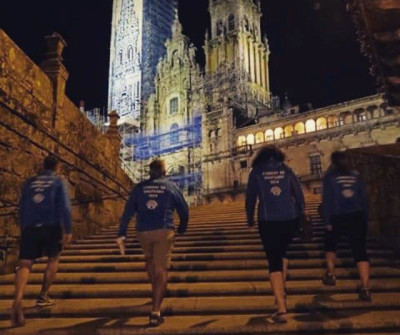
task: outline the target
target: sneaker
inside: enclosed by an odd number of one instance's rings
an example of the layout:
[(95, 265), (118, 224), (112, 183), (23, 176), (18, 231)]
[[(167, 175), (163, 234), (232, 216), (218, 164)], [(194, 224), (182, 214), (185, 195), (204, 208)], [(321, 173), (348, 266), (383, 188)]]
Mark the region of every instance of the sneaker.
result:
[(285, 312), (277, 312), (266, 318), (267, 323), (272, 324), (284, 324), (288, 322), (287, 319), (287, 313)]
[(336, 284), (336, 276), (333, 274), (327, 272), (322, 279), (322, 281), (325, 286), (335, 286)]
[(366, 288), (360, 288), (359, 291), (359, 299), (365, 302), (372, 302), (372, 295), (370, 289)]
[(161, 315), (153, 313), (150, 313), (149, 320), (149, 326), (152, 327), (157, 327), (164, 323), (164, 319)]
[(39, 296), (36, 301), (36, 306), (41, 307), (46, 307), (51, 306), (55, 304), (56, 304), (56, 299), (51, 298), (48, 294), (47, 296)]

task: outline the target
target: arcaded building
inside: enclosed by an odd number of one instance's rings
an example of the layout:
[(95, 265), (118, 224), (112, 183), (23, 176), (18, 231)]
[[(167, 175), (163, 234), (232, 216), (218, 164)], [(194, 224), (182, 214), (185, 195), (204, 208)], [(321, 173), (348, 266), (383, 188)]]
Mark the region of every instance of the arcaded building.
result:
[(168, 166), (168, 174), (180, 187), (192, 202), (207, 198), (240, 192), (245, 188), (252, 161), (257, 150), (267, 144), (276, 144), (287, 154), (287, 162), (300, 177), (309, 192), (319, 192), (321, 176), (328, 167), (330, 153), (337, 150), (382, 144), (394, 143), (400, 135), (400, 110), (389, 108), (383, 95), (376, 95), (301, 113), (298, 108), (285, 101), (281, 106), (277, 104), (270, 89), (269, 68), (269, 49), (267, 37), (261, 34), (261, 6), (259, 1), (249, 0), (209, 0), (211, 27), (206, 33), (203, 47), (206, 61), (203, 69), (196, 61), (196, 48), (183, 33), (177, 17), (172, 25), (172, 35), (165, 43), (166, 53), (155, 68), (154, 93), (142, 103), (140, 132), (124, 139), (122, 147), (133, 154), (125, 158), (131, 169), (134, 182), (146, 178), (148, 163), (157, 156), (164, 159)]

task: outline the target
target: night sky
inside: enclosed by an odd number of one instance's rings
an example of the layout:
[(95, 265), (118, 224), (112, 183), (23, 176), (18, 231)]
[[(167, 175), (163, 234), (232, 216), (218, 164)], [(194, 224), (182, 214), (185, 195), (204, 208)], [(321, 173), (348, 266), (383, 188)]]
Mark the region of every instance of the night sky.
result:
[[(282, 96), (287, 92), (293, 104), (304, 104), (310, 101), (315, 108), (376, 93), (373, 79), (368, 75), (368, 61), (361, 55), (353, 24), (345, 9), (344, 0), (262, 0), (263, 16), (263, 30), (268, 36), (271, 51), (270, 68), (271, 87), (274, 94)], [(67, 94), (78, 105), (80, 100), (85, 100), (87, 108), (107, 106), (108, 77), (112, 0), (100, 0), (95, 2), (87, 0), (71, 0), (65, 1), (43, 0), (37, 1), (23, 0), (21, 1), (2, 1), (0, 13), (0, 27), (37, 63), (41, 62), (45, 49), (44, 36), (55, 31), (59, 32), (69, 45), (64, 54), (65, 63), (70, 75), (67, 87)], [(198, 48), (200, 61), (204, 63), (204, 57), (201, 53), (204, 40), (204, 33), (209, 21), (208, 0), (180, 0), (179, 15), (185, 32)]]

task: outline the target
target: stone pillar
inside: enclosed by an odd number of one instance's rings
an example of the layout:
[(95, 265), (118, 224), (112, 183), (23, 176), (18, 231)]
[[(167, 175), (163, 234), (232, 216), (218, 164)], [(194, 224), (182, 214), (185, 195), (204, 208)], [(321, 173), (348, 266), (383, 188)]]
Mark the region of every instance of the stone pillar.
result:
[(115, 111), (111, 111), (108, 115), (110, 124), (106, 134), (108, 141), (108, 145), (110, 149), (109, 151), (111, 155), (112, 158), (117, 160), (118, 162), (119, 160), (120, 152), (121, 138), (118, 127), (117, 123), (118, 123), (119, 116), (117, 112)]
[(66, 82), (69, 76), (69, 74), (63, 63), (62, 53), (64, 49), (67, 45), (63, 38), (57, 33), (54, 33), (45, 37), (48, 51), (45, 55), (45, 60), (39, 65), (42, 69), (47, 75), (53, 83), (53, 113), (52, 124), (54, 128), (55, 126), (58, 112), (63, 108), (65, 94)]

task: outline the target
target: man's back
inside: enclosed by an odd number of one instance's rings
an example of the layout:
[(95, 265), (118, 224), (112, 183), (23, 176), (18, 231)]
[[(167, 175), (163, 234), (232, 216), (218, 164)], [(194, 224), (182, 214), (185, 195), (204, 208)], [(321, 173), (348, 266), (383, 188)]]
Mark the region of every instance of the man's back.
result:
[(64, 224), (65, 229), (69, 232), (71, 227), (70, 208), (69, 199), (66, 188), (62, 180), (58, 177), (54, 175), (51, 171), (45, 170), (44, 172), (34, 177), (27, 180), (24, 186), (21, 197), (19, 210), (21, 227), (38, 225), (49, 226)]
[(173, 214), (174, 209), (177, 209), (179, 215), (182, 223), (187, 224), (188, 216), (188, 207), (180, 191), (175, 185), (164, 178), (158, 178), (154, 179), (150, 179), (140, 183), (134, 187), (127, 204), (121, 222), (125, 228), (132, 216), (136, 213), (137, 217), (136, 227), (137, 231), (148, 231), (160, 229), (174, 229)]

